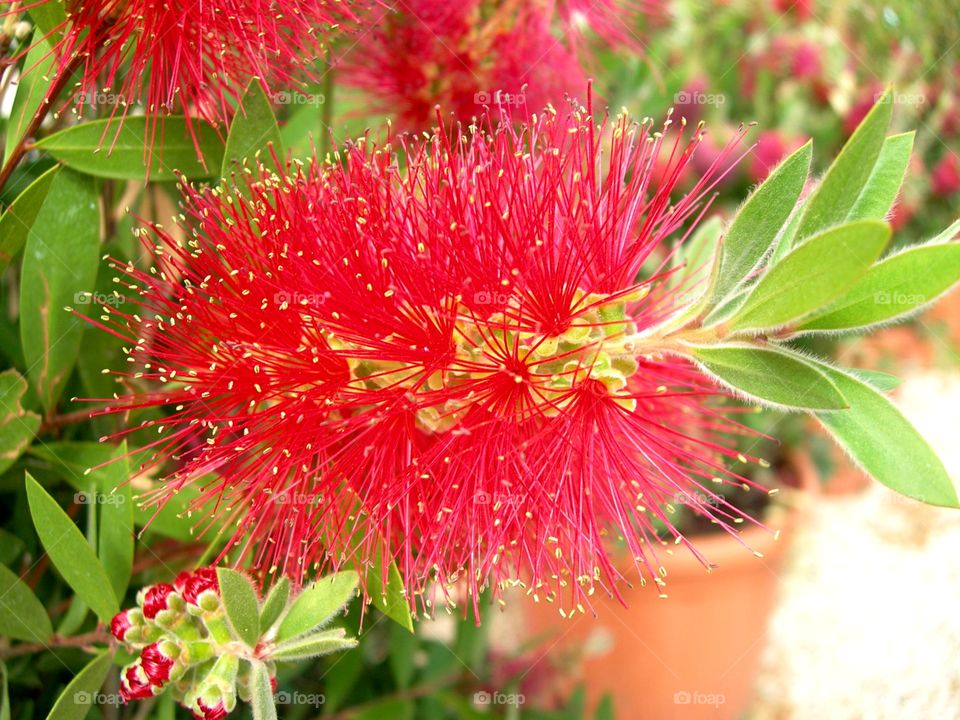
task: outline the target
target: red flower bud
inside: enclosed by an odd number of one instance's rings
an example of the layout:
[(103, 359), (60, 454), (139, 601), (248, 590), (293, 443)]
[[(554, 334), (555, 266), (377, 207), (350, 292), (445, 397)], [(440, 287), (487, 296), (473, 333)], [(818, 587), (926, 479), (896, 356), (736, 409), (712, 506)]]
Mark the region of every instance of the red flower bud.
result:
[(110, 628), (111, 632), (116, 639), (122, 642), (125, 641), (125, 637), (128, 630), (133, 626), (128, 615), (128, 611), (122, 611), (114, 616), (111, 621)]
[(205, 567), (192, 572), (181, 572), (175, 580), (175, 586), (187, 602), (196, 605), (200, 594), (208, 590), (219, 593), (219, 588), (215, 568)]
[(193, 710), (193, 715), (196, 720), (222, 720), (228, 713), (221, 701), (212, 706), (207, 706), (202, 699), (198, 699), (197, 704), (198, 710)]
[(129, 702), (130, 700), (150, 698), (154, 696), (154, 688), (147, 678), (142, 670), (141, 662), (139, 660), (128, 666), (122, 673), (120, 691), (121, 696), (124, 702)]
[(173, 667), (174, 660), (168, 657), (161, 651), (158, 643), (152, 643), (144, 648), (141, 654), (140, 659), (144, 672), (149, 682), (153, 685), (159, 688), (169, 680), (171, 668)]
[(146, 618), (150, 619), (154, 619), (159, 612), (168, 608), (167, 600), (169, 595), (176, 590), (172, 585), (165, 583), (160, 583), (149, 588), (146, 592), (143, 603), (143, 613)]

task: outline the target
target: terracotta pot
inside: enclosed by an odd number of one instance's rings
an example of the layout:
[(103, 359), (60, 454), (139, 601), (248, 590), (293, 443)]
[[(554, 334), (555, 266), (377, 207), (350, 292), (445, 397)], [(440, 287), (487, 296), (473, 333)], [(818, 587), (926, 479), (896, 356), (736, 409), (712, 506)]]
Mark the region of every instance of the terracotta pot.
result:
[(579, 661), (573, 680), (584, 682), (591, 705), (608, 693), (613, 695), (618, 720), (686, 720), (739, 718), (751, 701), (768, 619), (774, 604), (783, 557), (810, 497), (816, 494), (818, 484), (812, 462), (805, 456), (793, 462), (803, 490), (784, 492), (786, 502), (772, 509), (767, 525), (782, 530), (777, 541), (771, 533), (758, 528), (748, 528), (740, 536), (750, 548), (764, 554), (760, 560), (727, 533), (709, 534), (692, 541), (707, 559), (719, 566), (709, 573), (691, 553), (679, 550), (663, 561), (667, 569), (667, 598), (660, 598), (653, 586), (628, 588), (623, 592), (628, 608), (605, 596), (595, 603), (596, 616), (580, 614), (564, 621), (551, 604), (524, 603), (526, 637), (540, 639), (551, 656), (578, 653)]

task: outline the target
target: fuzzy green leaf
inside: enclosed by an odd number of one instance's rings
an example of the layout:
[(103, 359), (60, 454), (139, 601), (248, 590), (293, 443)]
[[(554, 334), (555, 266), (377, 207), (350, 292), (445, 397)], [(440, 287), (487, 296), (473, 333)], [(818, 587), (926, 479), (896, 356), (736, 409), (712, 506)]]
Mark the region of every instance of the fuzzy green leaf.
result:
[(909, 132), (886, 137), (871, 174), (849, 214), (847, 220), (872, 218), (879, 219), (885, 218), (894, 204), (905, 176), (914, 142), (915, 132)]
[(345, 631), (341, 628), (313, 633), (278, 644), (270, 654), (271, 659), (279, 661), (299, 661), (346, 650), (357, 646), (357, 639), (345, 637)]
[(119, 610), (118, 601), (105, 570), (79, 529), (50, 495), (27, 473), (26, 486), (29, 507), (34, 526), (44, 548), (54, 565), (73, 590), (98, 616), (104, 623), (108, 623)]
[(761, 403), (772, 404), (781, 408), (804, 409), (839, 409), (848, 407), (844, 397), (831, 380), (803, 357), (787, 350), (773, 347), (759, 347), (745, 343), (690, 348), (694, 359), (707, 373), (735, 391)]
[(67, 686), (57, 700), (46, 720), (82, 720), (86, 718), (94, 702), (96, 695), (101, 688), (111, 667), (112, 661), (112, 653), (105, 652), (86, 665)]
[(893, 375), (879, 371), (862, 369), (846, 370), (850, 374), (862, 380), (874, 388), (881, 392), (886, 393), (893, 391), (902, 383), (901, 379)]
[(394, 561), (390, 562), (385, 569), (386, 577), (386, 583), (383, 578), (384, 571), (381, 566), (381, 556), (379, 548), (375, 554), (373, 565), (366, 575), (366, 589), (374, 606), (397, 624), (413, 633), (413, 621), (404, 590), (403, 579)]
[(846, 398), (850, 406), (847, 410), (816, 413), (817, 418), (862, 469), (879, 482), (902, 494), (929, 504), (958, 508), (957, 490), (939, 458), (919, 433), (891, 402), (869, 384), (844, 372), (824, 366), (823, 371), (828, 374)]
[(262, 632), (267, 632), (283, 613), (287, 605), (289, 599), (290, 589), (290, 583), (287, 577), (283, 576), (273, 584), (261, 608), (260, 613), (259, 624)]
[(256, 591), (250, 579), (243, 573), (225, 568), (217, 568), (220, 591), (228, 620), (237, 636), (250, 647), (255, 647), (260, 637), (259, 606)]
[(343, 571), (320, 579), (302, 591), (295, 599), (289, 610), (281, 622), (276, 637), (277, 641), (282, 642), (322, 628), (355, 596), (359, 578), (355, 571)]
[(264, 663), (254, 660), (251, 664), (251, 678), (250, 683), (252, 720), (277, 720), (277, 712), (268, 669)]
[(884, 223), (874, 220), (862, 220), (826, 230), (795, 249), (765, 273), (752, 290), (746, 302), (729, 321), (734, 331), (756, 331), (780, 327), (801, 319), (826, 306), (856, 283), (881, 254), (890, 237), (890, 227)]
[(11, 369), (0, 374), (0, 473), (6, 471), (30, 445), (40, 425), (41, 417), (35, 413), (24, 410), (21, 403), (23, 397), (27, 390), (27, 381), (15, 370)]
[(52, 412), (77, 358), (85, 322), (65, 310), (65, 306), (77, 306), (78, 310), (89, 311), (88, 292), (94, 287), (99, 266), (99, 213), (95, 188), (89, 180), (68, 170), (61, 170), (54, 178), (28, 235), (24, 252), (20, 290), (20, 330), (24, 356), (30, 378), (45, 409)]
[(13, 572), (5, 566), (0, 565), (0, 635), (29, 642), (45, 642), (53, 633), (51, 622), (44, 607), (29, 587)]
[[(148, 153), (148, 146), (153, 130), (150, 119), (143, 117), (128, 117), (121, 123), (105, 119), (92, 121), (73, 126), (45, 138), (36, 144), (65, 165), (83, 173), (99, 177), (126, 180), (143, 180), (148, 167), (150, 179), (154, 181), (175, 180), (177, 170), (189, 179), (203, 179), (216, 177), (222, 168), (224, 149), (223, 143), (213, 127), (199, 120), (191, 120), (192, 129), (188, 129), (185, 118), (177, 116), (163, 118), (163, 126), (158, 128)], [(193, 139), (195, 134), (203, 160), (198, 158)]]
[(798, 227), (794, 244), (805, 242), (810, 237), (830, 227), (846, 221), (871, 175), (884, 143), (886, 131), (892, 115), (891, 93), (889, 89), (876, 103), (844, 146), (807, 202)]
[(4, 271), (12, 260), (23, 248), (26, 243), (29, 233), (44, 202), (53, 180), (61, 167), (55, 166), (40, 176), (19, 195), (0, 217), (0, 272)]
[(231, 172), (237, 169), (237, 164), (260, 157), (261, 162), (267, 162), (270, 157), (270, 145), (279, 158), (283, 159), (285, 152), (279, 128), (270, 100), (264, 91), (260, 81), (255, 79), (248, 86), (231, 124), (226, 143), (221, 172), (223, 177), (228, 177)]
[(716, 302), (726, 298), (756, 269), (773, 244), (783, 225), (790, 216), (802, 191), (808, 175), (812, 156), (812, 143), (808, 142), (778, 165), (771, 175), (753, 192), (737, 213), (723, 242), (720, 258), (720, 265), (714, 295)]
[(883, 260), (870, 269), (852, 288), (826, 309), (800, 325), (798, 329), (802, 331), (863, 329), (909, 315), (934, 301), (960, 281), (960, 243), (913, 247)]

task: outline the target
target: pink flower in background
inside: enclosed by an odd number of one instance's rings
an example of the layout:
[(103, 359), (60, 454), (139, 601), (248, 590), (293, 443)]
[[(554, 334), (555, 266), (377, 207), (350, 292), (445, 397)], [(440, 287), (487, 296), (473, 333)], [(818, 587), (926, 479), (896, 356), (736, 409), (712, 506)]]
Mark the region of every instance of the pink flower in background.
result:
[(957, 155), (952, 152), (947, 152), (934, 168), (931, 174), (931, 184), (933, 193), (940, 197), (948, 197), (960, 191), (960, 162), (958, 162)]
[(585, 65), (591, 58), (582, 34), (593, 31), (608, 41), (637, 49), (640, 45), (628, 30), (636, 15), (648, 5), (630, 0), (602, 0), (595, 2), (544, 0), (533, 2), (474, 0), (452, 3), (429, 0), (407, 0), (389, 4), (369, 31), (359, 37), (356, 45), (347, 47), (337, 63), (339, 80), (366, 91), (375, 109), (395, 117), (402, 130), (423, 130), (436, 124), (436, 106), (464, 121), (482, 114), (487, 105), (522, 119), (550, 103), (561, 104), (567, 95), (579, 95), (586, 84)]
[(749, 180), (753, 183), (761, 183), (783, 158), (801, 146), (805, 140), (794, 136), (786, 136), (778, 130), (763, 131), (758, 137), (747, 164), (747, 173)]

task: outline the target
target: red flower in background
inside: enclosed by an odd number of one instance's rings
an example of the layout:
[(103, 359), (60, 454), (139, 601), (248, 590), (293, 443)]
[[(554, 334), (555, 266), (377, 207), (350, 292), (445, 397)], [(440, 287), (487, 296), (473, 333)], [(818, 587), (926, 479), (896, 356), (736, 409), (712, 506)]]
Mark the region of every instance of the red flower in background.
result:
[(578, 94), (585, 85), (584, 61), (590, 56), (581, 41), (584, 31), (591, 30), (611, 42), (640, 47), (628, 28), (634, 17), (648, 5), (632, 0), (602, 0), (593, 3), (580, 0), (539, 0), (534, 2), (471, 0), (454, 3), (431, 0), (409, 0), (390, 4), (370, 30), (359, 37), (356, 44), (347, 48), (337, 63), (340, 81), (366, 91), (376, 109), (395, 117), (403, 129), (422, 130), (435, 124), (435, 109), (438, 105), (463, 121), (482, 114), (485, 106), (498, 107), (525, 119), (529, 108), (541, 108), (550, 103), (561, 103), (567, 94)]
[(960, 163), (954, 153), (948, 152), (933, 169), (931, 176), (931, 184), (933, 193), (940, 197), (948, 197), (960, 191)]
[[(111, 104), (111, 117), (124, 117), (132, 105), (142, 105), (153, 118), (176, 111), (216, 124), (228, 121), (234, 104), (252, 78), (259, 78), (267, 90), (275, 83), (287, 86), (295, 81), (297, 74), (321, 55), (325, 31), (340, 22), (355, 18), (348, 3), (316, 0), (86, 0), (68, 3), (69, 15), (55, 48), (61, 78), (76, 69), (79, 82), (71, 91), (79, 109), (84, 103)], [(154, 127), (151, 139), (159, 139), (160, 128)]]
[[(156, 388), (115, 400), (113, 412), (168, 407), (164, 428), (150, 464), (178, 455), (180, 467), (148, 498), (158, 504), (190, 483), (201, 491), (196, 510), (215, 500), (218, 519), (234, 531), (231, 559), (251, 556), (263, 573), (278, 568), (298, 579), (322, 566), (374, 563), (376, 557), (397, 559), (413, 606), (432, 608), (435, 593), (463, 581), (474, 599), (485, 586), (498, 592), (515, 582), (568, 608), (585, 605), (596, 587), (614, 590), (619, 575), (604, 538), (621, 538), (643, 574), (658, 580), (658, 523), (686, 544), (664, 506), (681, 496), (706, 498), (694, 508), (726, 526), (739, 516), (714, 483), (750, 481), (725, 468), (730, 432), (740, 431), (716, 402), (716, 388), (688, 362), (657, 354), (636, 354), (629, 338), (677, 312), (684, 300), (667, 287), (665, 239), (679, 236), (701, 214), (737, 139), (682, 199), (670, 197), (700, 138), (672, 141), (671, 162), (656, 170), (666, 136), (623, 116), (597, 127), (588, 108), (561, 115), (547, 111), (522, 131), (505, 122), (483, 132), (443, 128), (427, 140), (401, 140), (406, 171), (391, 152), (366, 142), (344, 148), (345, 164), (316, 165), (250, 185), (248, 201), (216, 191), (186, 190), (191, 242), (181, 246), (164, 230), (154, 227), (156, 273), (120, 267), (143, 291), (133, 311), (112, 307), (105, 327), (131, 341), (135, 369), (121, 375)], [(208, 435), (202, 446), (188, 444), (198, 428)], [(662, 269), (641, 280), (637, 275), (650, 263)]]
[(801, 146), (804, 142), (802, 138), (786, 136), (778, 130), (763, 131), (758, 137), (748, 161), (747, 172), (749, 180), (753, 183), (761, 183), (783, 158)]

